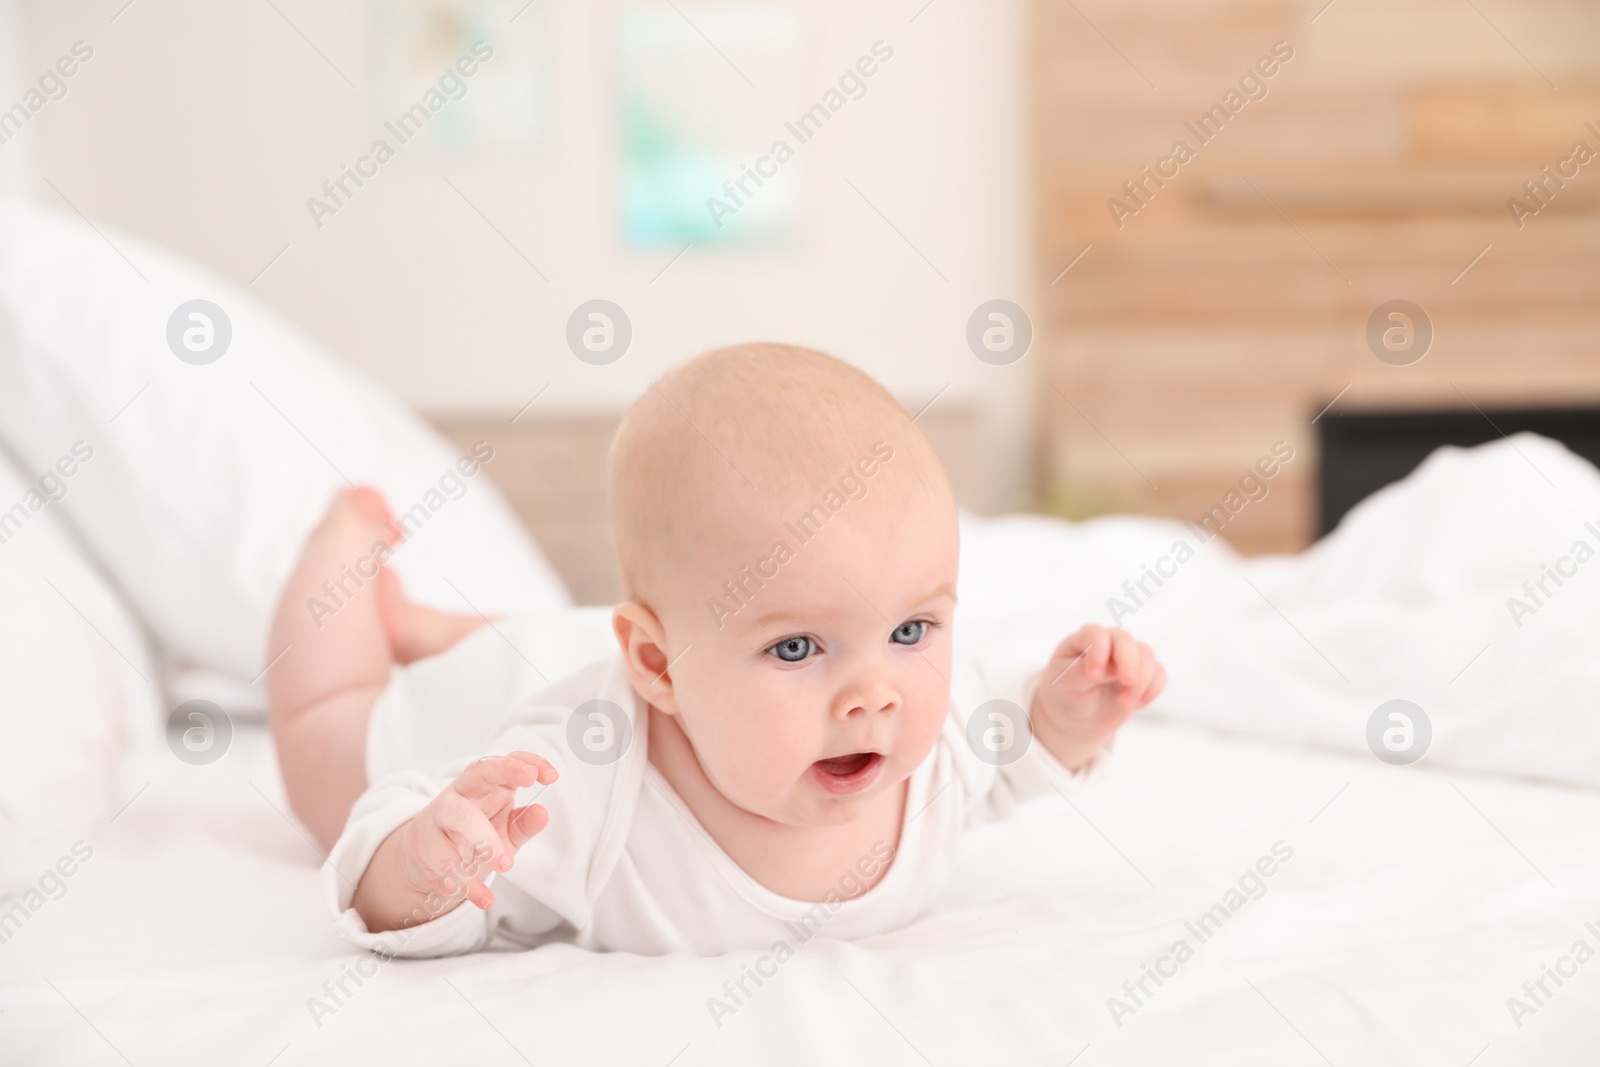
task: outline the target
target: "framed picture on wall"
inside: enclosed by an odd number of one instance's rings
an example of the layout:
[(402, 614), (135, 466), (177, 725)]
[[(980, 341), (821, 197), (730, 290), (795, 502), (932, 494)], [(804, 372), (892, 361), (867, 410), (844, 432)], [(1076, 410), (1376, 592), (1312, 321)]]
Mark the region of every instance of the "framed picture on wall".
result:
[(770, 149), (784, 136), (785, 105), (795, 98), (805, 41), (803, 15), (793, 7), (766, 5), (711, 6), (629, 5), (618, 12), (617, 96), (621, 129), (620, 174), (621, 220), (625, 242), (636, 248), (680, 247), (684, 245), (782, 245), (793, 239), (804, 206), (805, 184), (799, 167), (776, 162)]
[(439, 152), (469, 152), (498, 149), (540, 148), (546, 139), (548, 126), (547, 73), (542, 41), (546, 41), (544, 4), (527, 0), (378, 0), (374, 7), (372, 99), (375, 116), (396, 139)]

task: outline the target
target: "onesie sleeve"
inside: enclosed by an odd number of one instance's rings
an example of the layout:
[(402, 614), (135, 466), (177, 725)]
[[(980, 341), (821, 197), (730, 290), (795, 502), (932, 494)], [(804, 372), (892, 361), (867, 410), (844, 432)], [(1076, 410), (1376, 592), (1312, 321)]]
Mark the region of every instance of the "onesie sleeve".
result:
[[(603, 663), (558, 682), (513, 710), (482, 752), (458, 758), (437, 771), (396, 770), (375, 783), (359, 798), (324, 867), (323, 888), (335, 916), (335, 929), (353, 944), (374, 952), (405, 957), (434, 957), (477, 951), (499, 936), (521, 945), (534, 945), (561, 927), (582, 930), (590, 921), (593, 901), (603, 888), (625, 835), (632, 808), (628, 800), (645, 763), (645, 740), (620, 667)], [(522, 847), (510, 872), (487, 871), (481, 876), (497, 900), (486, 912), (465, 901), (448, 912), (397, 931), (371, 933), (351, 904), (357, 883), (383, 841), (450, 785), (477, 757), (529, 750), (547, 759), (559, 773), (556, 783), (519, 789), (513, 801), (519, 807), (536, 801), (549, 811), (548, 826)], [(622, 731), (621, 757), (611, 760), (573, 751), (571, 722), (575, 715), (586, 725), (598, 704), (610, 710), (613, 726)]]
[(1041, 679), (1041, 671), (1024, 672), (1012, 669), (986, 669), (977, 665), (958, 670), (952, 681), (952, 707), (945, 734), (965, 796), (968, 824), (1007, 816), (1022, 803), (1044, 796), (1071, 796), (1078, 790), (1103, 778), (1110, 754), (1110, 744), (1078, 771), (1067, 770), (1032, 733), (1027, 713)]

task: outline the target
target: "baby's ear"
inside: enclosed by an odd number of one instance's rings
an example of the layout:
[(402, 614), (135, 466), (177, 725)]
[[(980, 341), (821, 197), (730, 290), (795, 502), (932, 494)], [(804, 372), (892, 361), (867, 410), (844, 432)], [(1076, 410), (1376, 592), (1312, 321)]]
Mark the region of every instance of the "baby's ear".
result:
[(670, 672), (663, 627), (656, 614), (642, 604), (630, 601), (618, 605), (613, 612), (613, 629), (626, 664), (632, 686), (641, 699), (668, 714), (677, 714), (675, 692)]

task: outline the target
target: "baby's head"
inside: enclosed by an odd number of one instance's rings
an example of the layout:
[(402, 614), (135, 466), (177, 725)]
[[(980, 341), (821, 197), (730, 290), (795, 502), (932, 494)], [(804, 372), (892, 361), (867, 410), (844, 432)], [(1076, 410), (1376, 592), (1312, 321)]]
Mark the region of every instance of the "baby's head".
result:
[(958, 555), (958, 515), (943, 467), (926, 439), (890, 395), (863, 372), (817, 351), (776, 344), (750, 344), (710, 352), (670, 370), (628, 411), (613, 443), (609, 482), (611, 522), (627, 598), (613, 618), (635, 690), (681, 728), (707, 778), (730, 802), (756, 815), (793, 825), (837, 824), (854, 819), (865, 799), (900, 785), (931, 750), (947, 714)]

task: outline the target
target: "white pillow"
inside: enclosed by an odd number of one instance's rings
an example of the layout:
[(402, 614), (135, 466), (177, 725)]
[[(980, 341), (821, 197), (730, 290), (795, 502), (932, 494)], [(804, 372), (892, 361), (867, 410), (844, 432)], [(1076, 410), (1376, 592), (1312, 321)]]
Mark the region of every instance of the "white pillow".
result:
[[(93, 455), (71, 465), (70, 494), (57, 506), (165, 647), (185, 660), (253, 680), (267, 663), (266, 631), (275, 600), (306, 536), (346, 479), (384, 491), (397, 513), (412, 511), (419, 525), (394, 562), (415, 599), (455, 610), (541, 610), (570, 606), (569, 594), (482, 471), (462, 479), (456, 451), (381, 388), (335, 360), (251, 297), (175, 256), (113, 229), (14, 202), (0, 202), (0, 435), (31, 470), (52, 466), (80, 440)], [(179, 306), (198, 299), (220, 306), (231, 326), (231, 340), (216, 361), (200, 366), (180, 359), (168, 343), (169, 323)], [(200, 325), (180, 316), (178, 332)]]
[(0, 739), (0, 899), (27, 891), (64, 856), (69, 867), (83, 856), (71, 848), (80, 839), (91, 840), (133, 790), (116, 775), (125, 750), (160, 745), (161, 730), (156, 671), (143, 633), (111, 589), (74, 549), (56, 516), (63, 502), (46, 503), (61, 484), (47, 479), (41, 492), (38, 471), (25, 480), (0, 459)]

